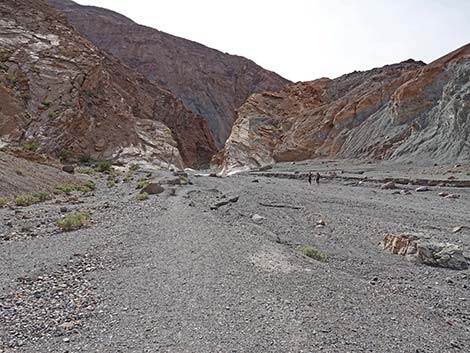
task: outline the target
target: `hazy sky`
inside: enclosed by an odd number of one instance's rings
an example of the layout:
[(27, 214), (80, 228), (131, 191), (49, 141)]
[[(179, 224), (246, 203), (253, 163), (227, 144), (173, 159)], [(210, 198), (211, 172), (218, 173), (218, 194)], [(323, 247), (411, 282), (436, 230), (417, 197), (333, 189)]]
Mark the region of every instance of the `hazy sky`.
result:
[(363, 70), (412, 58), (429, 62), (461, 46), (470, 42), (470, 0), (238, 0), (234, 1), (208, 0), (77, 0), (79, 4), (93, 5), (111, 9), (123, 14), (137, 22), (171, 34), (193, 40), (222, 51), (247, 57), (266, 68), (274, 71), (293, 81), (314, 79), (321, 77), (334, 77), (356, 70)]

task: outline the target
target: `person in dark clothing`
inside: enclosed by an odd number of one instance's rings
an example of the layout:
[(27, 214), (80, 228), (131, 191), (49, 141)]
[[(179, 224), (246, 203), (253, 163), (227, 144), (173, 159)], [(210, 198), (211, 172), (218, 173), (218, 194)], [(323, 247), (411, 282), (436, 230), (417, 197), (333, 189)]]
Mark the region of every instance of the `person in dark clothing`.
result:
[(312, 183), (312, 174), (313, 173), (309, 172), (308, 179), (309, 184), (311, 185)]
[(317, 185), (319, 185), (320, 180), (321, 176), (317, 171), (315, 180)]

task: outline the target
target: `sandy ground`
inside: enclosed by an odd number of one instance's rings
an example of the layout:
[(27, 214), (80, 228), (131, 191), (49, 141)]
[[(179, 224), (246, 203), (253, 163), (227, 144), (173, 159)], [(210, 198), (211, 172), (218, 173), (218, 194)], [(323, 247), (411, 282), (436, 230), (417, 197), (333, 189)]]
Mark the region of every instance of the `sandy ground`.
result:
[[(410, 195), (393, 194), (393, 190), (383, 190), (375, 183), (352, 184), (340, 179), (322, 180), (320, 185), (310, 185), (304, 180), (269, 178), (258, 175), (237, 175), (229, 178), (189, 177), (193, 184), (177, 187), (175, 197), (166, 192), (143, 201), (136, 201), (135, 181), (108, 189), (101, 181), (95, 194), (78, 197), (82, 203), (66, 205), (67, 211), (84, 210), (90, 212), (93, 222), (89, 227), (71, 233), (59, 233), (53, 222), (61, 216), (61, 206), (52, 202), (14, 210), (0, 208), (1, 233), (16, 231), (19, 235), (11, 240), (0, 240), (0, 351), (19, 352), (464, 352), (470, 351), (470, 273), (415, 264), (381, 249), (380, 244), (385, 234), (407, 232), (418, 233), (436, 240), (455, 243), (470, 250), (470, 229), (452, 234), (452, 227), (470, 225), (470, 190), (466, 188), (431, 187), (429, 192), (416, 193), (413, 186), (403, 186), (411, 191)], [(328, 171), (324, 162), (279, 165), (274, 172)], [(327, 256), (327, 262), (319, 262), (302, 255), (299, 250), (305, 246), (314, 246)], [(211, 211), (211, 205), (236, 196), (238, 200)], [(442, 191), (460, 194), (460, 199), (450, 200), (437, 196)], [(364, 166), (351, 163), (340, 168), (361, 171)], [(254, 213), (266, 218), (258, 224), (251, 219)], [(169, 177), (161, 172), (156, 174), (156, 181)], [(325, 227), (315, 226), (319, 219), (325, 220)], [(278, 208), (265, 205), (285, 205), (293, 208)], [(31, 228), (48, 229), (43, 234)], [(29, 221), (26, 231), (20, 227)]]

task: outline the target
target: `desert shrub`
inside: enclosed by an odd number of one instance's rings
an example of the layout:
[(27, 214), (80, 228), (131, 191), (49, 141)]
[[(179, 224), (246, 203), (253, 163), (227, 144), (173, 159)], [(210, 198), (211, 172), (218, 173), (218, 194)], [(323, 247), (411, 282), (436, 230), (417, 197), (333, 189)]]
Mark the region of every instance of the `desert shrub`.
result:
[(88, 180), (84, 185), (70, 184), (66, 184), (60, 185), (55, 188), (55, 193), (59, 194), (62, 193), (69, 194), (75, 191), (82, 192), (84, 193), (92, 191), (96, 189), (96, 185), (92, 180)]
[[(123, 180), (124, 183), (128, 183), (133, 180), (135, 172), (136, 171), (139, 169), (140, 169), (140, 165), (136, 164), (131, 164), (128, 169), (128, 171), (125, 176)], [(138, 180), (141, 181), (139, 180), (144, 179), (146, 178), (142, 178)]]
[(141, 189), (145, 188), (149, 184), (148, 180), (144, 179), (141, 179), (137, 182), (136, 189)]
[(33, 152), (37, 151), (40, 146), (39, 142), (35, 140), (31, 140), (22, 144), (22, 148), (25, 150), (31, 151)]
[(116, 176), (114, 174), (110, 174), (107, 178), (107, 187), (110, 188), (114, 187), (116, 185), (117, 179), (116, 181)]
[(58, 227), (63, 231), (71, 231), (79, 229), (87, 225), (90, 219), (90, 217), (88, 213), (84, 212), (74, 212), (76, 213), (71, 213), (67, 215), (60, 219), (56, 222)]
[(64, 185), (60, 185), (55, 188), (55, 193), (59, 193), (58, 194), (62, 193), (69, 194), (75, 191), (79, 191), (80, 186), (79, 185), (71, 184), (62, 184)]
[(63, 149), (58, 153), (58, 157), (61, 162), (65, 162), (68, 161), (72, 154), (69, 150)]
[(134, 175), (132, 171), (129, 171), (125, 176), (123, 179), (123, 180), (124, 183), (128, 183), (133, 180), (133, 177)]
[(41, 103), (44, 109), (45, 107), (46, 109), (50, 107), (51, 103), (50, 101), (46, 100), (42, 101)]
[(1, 208), (7, 205), (8, 204), (8, 200), (1, 198), (0, 199), (0, 208)]
[(137, 200), (142, 201), (147, 200), (149, 198), (149, 194), (145, 192), (141, 193), (140, 192), (137, 196)]
[[(83, 187), (87, 189), (84, 189), (82, 188), (82, 191), (84, 192), (94, 191), (96, 189), (96, 185), (94, 181), (90, 180), (88, 180), (84, 185)], [(83, 191), (83, 190), (85, 190), (87, 191)]]
[(81, 155), (79, 158), (79, 163), (82, 164), (88, 164), (90, 163), (92, 159), (90, 155), (86, 154), (85, 155)]
[(130, 171), (135, 171), (139, 169), (140, 169), (140, 165), (135, 163), (134, 163), (130, 165), (129, 168)]
[(108, 161), (100, 161), (102, 162), (98, 162), (95, 167), (95, 170), (99, 172), (110, 172), (112, 169), (112, 163)]
[(49, 193), (43, 192), (37, 192), (39, 193), (33, 193), (35, 194), (31, 195), (39, 200), (39, 202), (44, 202), (52, 199), (53, 198)]
[(78, 168), (76, 171), (77, 173), (89, 175), (95, 175), (96, 173), (96, 171), (90, 168)]
[(325, 254), (324, 254), (318, 249), (314, 247), (313, 247), (308, 246), (304, 247), (300, 250), (302, 254), (303, 254), (306, 256), (321, 262), (326, 262), (327, 260), (327, 258)]
[(33, 195), (20, 195), (15, 198), (15, 202), (17, 206), (29, 206), (40, 202), (40, 199), (37, 197)]

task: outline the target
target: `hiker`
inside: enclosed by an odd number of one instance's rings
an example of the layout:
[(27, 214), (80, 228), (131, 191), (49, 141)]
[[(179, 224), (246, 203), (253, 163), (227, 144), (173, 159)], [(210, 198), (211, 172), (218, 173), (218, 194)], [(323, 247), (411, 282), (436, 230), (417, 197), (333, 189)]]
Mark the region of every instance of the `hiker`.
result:
[(311, 186), (312, 183), (312, 174), (313, 173), (309, 172), (308, 177), (308, 181)]
[(317, 185), (319, 185), (320, 180), (321, 176), (317, 171), (315, 180)]

